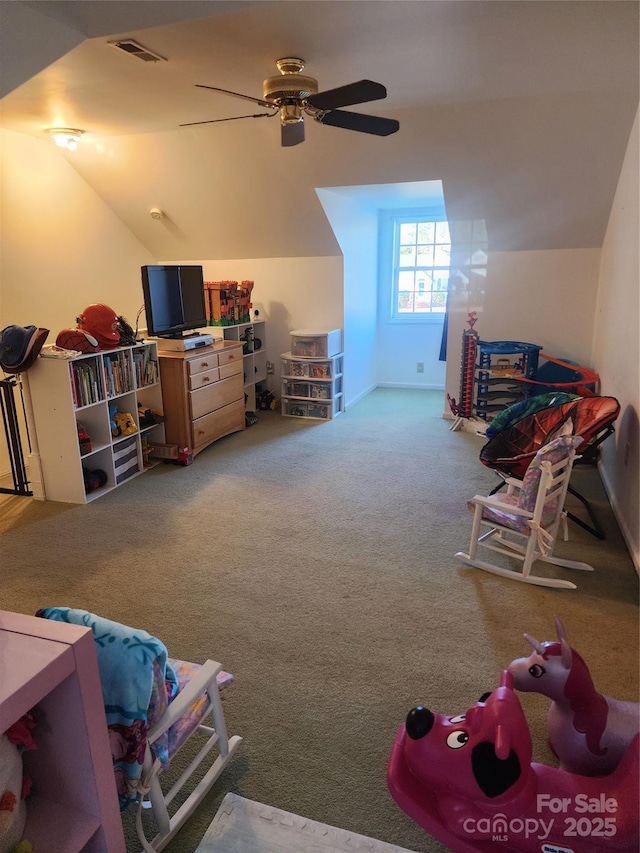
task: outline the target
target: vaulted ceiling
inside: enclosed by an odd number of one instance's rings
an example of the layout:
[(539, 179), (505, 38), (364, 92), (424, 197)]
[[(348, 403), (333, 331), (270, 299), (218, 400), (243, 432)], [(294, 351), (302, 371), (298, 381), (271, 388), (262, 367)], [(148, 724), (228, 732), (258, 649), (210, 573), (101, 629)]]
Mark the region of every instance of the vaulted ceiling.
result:
[[(44, 130), (57, 124), (86, 130), (77, 152), (62, 154), (158, 259), (320, 256), (339, 252), (314, 188), (442, 180), (449, 217), (485, 220), (492, 250), (600, 247), (631, 127), (638, 105), (638, 2), (551, 0), (323, 0), (267, 2), (170, 2), (66, 1), (0, 2), (6, 93), (0, 104), (0, 127), (51, 143)], [(388, 98), (351, 109), (398, 119), (399, 133), (382, 138), (306, 121), (306, 142), (291, 148), (281, 148), (278, 119), (245, 119), (186, 127), (182, 123), (234, 117), (261, 110), (242, 100), (195, 87), (199, 83), (262, 98), (262, 79), (277, 74), (275, 59), (299, 55), (322, 91), (364, 78), (385, 84)], [(142, 62), (108, 44), (118, 37), (132, 38), (167, 61)], [(160, 222), (149, 217), (152, 206), (167, 214)]]

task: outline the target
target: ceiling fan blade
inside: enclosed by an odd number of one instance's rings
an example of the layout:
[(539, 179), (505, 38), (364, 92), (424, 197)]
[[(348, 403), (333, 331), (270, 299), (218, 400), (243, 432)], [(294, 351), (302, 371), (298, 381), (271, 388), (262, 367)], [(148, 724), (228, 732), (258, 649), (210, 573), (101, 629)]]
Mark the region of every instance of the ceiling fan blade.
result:
[(290, 147), (302, 143), (305, 138), (304, 120), (293, 123), (286, 123), (281, 126), (281, 143), (283, 147)]
[(180, 124), (179, 127), (184, 127), (212, 123), (230, 121), (239, 119), (265, 117), (272, 117), (278, 114), (277, 111), (273, 113), (263, 113), (247, 115), (211, 120), (198, 121), (194, 122)]
[(317, 109), (324, 110), (329, 110), (385, 98), (387, 94), (386, 88), (381, 84), (368, 80), (361, 80), (350, 84), (315, 94), (307, 99), (307, 104)]
[(225, 94), (245, 100), (250, 101), (264, 107), (271, 107), (275, 106), (274, 104), (262, 99), (260, 99), (220, 88), (201, 84), (195, 84), (196, 87), (203, 88)]
[(396, 120), (341, 110), (334, 110), (321, 114), (315, 118), (319, 123), (379, 136), (387, 136), (398, 131), (400, 123)]

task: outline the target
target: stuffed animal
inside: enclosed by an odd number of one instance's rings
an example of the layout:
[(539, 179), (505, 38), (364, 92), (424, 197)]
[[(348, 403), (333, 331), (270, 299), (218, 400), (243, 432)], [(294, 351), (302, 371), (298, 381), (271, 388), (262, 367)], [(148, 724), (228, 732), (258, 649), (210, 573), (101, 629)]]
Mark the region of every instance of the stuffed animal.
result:
[(0, 738), (0, 853), (11, 853), (16, 845), (21, 841), (26, 821), (26, 805), (22, 797), (23, 781), (23, 761), (18, 747), (10, 741), (5, 733)]

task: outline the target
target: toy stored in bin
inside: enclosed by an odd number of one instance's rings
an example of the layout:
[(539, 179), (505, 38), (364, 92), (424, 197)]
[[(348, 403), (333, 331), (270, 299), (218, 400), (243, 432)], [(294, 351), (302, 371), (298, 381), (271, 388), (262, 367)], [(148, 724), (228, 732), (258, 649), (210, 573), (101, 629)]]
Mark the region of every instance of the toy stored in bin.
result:
[(322, 331), (311, 329), (299, 329), (291, 332), (291, 354), (296, 357), (313, 358), (327, 358), (338, 355), (343, 351), (342, 340), (342, 330), (338, 329), (326, 331)]
[(532, 761), (532, 744), (526, 718), (513, 687), (513, 675), (504, 670), (498, 687), (475, 703), (464, 714), (440, 715), (420, 706), (413, 708), (396, 735), (387, 770), (387, 783), (394, 800), (417, 824), (456, 853), (494, 853), (497, 849), (517, 853), (637, 853), (639, 843), (639, 735), (635, 737), (615, 771), (604, 777), (582, 776)]
[(516, 690), (541, 693), (552, 700), (548, 711), (547, 724), (549, 743), (564, 769), (585, 775), (601, 776), (613, 772), (623, 758), (630, 744), (640, 731), (640, 704), (633, 702), (616, 700), (599, 693), (594, 686), (588, 667), (582, 658), (568, 643), (565, 629), (561, 621), (555, 618), (557, 641), (539, 642), (527, 634), (523, 635), (534, 651), (530, 656), (512, 661), (508, 668), (513, 677)]

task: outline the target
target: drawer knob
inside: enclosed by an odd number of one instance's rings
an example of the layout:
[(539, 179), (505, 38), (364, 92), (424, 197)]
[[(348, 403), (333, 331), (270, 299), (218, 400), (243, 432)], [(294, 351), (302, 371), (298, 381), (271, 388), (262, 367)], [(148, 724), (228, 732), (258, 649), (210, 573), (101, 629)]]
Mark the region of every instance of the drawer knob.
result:
[(209, 362), (202, 362), (201, 365), (202, 367), (206, 367), (209, 366)]
[(205, 376), (202, 381), (205, 382), (209, 382), (210, 380), (211, 379), (207, 376)]

